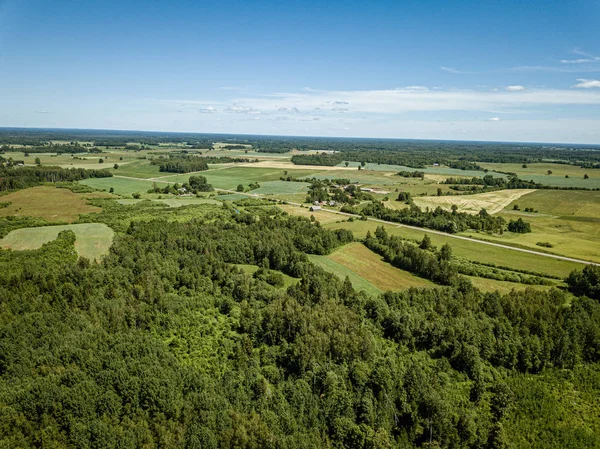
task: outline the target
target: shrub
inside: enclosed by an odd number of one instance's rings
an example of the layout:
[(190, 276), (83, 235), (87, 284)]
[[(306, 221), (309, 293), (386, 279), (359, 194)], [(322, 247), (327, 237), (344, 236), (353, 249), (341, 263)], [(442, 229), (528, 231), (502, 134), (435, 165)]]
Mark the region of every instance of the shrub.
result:
[(530, 233), (531, 231), (531, 227), (529, 223), (524, 221), (521, 217), (517, 220), (510, 220), (509, 224), (508, 225), (508, 229), (510, 232), (519, 233)]

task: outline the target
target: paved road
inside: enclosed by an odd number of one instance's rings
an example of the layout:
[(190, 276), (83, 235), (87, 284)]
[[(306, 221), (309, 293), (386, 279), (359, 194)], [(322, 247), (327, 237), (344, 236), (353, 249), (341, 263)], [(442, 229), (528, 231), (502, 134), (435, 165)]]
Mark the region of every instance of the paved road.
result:
[[(502, 248), (560, 260), (590, 265), (600, 265), (600, 264), (584, 260), (526, 249), (476, 239), (468, 237), (451, 234), (426, 228), (417, 227), (368, 217), (369, 221), (376, 222), (393, 226), (415, 230), (422, 232), (440, 235), (446, 237)], [(215, 188), (216, 191), (239, 194), (255, 198), (266, 199), (270, 198), (260, 194), (239, 192), (232, 190)], [(328, 209), (321, 209), (318, 213), (325, 212), (357, 218), (362, 217), (359, 215)], [(122, 178), (157, 182), (170, 183), (169, 181), (163, 181), (158, 178), (143, 179), (124, 176), (114, 176)], [(300, 206), (303, 204), (288, 201), (285, 203), (295, 206)]]

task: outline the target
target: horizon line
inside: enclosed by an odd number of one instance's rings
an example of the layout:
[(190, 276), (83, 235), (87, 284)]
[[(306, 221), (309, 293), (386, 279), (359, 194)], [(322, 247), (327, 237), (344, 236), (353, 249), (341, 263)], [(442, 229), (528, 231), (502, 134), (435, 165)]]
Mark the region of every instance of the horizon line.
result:
[(109, 131), (123, 133), (143, 133), (166, 134), (201, 135), (238, 136), (297, 138), (331, 139), (380, 140), (394, 140), (413, 141), (436, 142), (453, 142), (476, 143), (518, 144), (541, 145), (568, 145), (570, 146), (581, 145), (589, 147), (596, 147), (600, 151), (600, 143), (547, 142), (533, 141), (480, 140), (439, 139), (414, 138), (406, 137), (342, 136), (295, 135), (289, 134), (265, 134), (243, 133), (229, 133), (186, 131), (168, 131), (125, 129), (93, 128), (69, 128), (37, 127), (13, 127), (0, 126), (0, 132), (8, 130), (58, 131)]

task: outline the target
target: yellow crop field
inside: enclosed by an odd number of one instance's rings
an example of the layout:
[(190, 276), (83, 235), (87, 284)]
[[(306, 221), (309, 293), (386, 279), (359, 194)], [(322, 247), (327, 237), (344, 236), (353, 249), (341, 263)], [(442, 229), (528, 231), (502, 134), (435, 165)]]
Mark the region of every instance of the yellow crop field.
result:
[(427, 208), (434, 209), (438, 206), (450, 211), (452, 205), (456, 205), (459, 211), (474, 214), (478, 213), (483, 209), (492, 214), (499, 212), (512, 202), (526, 195), (536, 191), (531, 189), (510, 189), (471, 195), (434, 196), (414, 198), (414, 203), (423, 209)]

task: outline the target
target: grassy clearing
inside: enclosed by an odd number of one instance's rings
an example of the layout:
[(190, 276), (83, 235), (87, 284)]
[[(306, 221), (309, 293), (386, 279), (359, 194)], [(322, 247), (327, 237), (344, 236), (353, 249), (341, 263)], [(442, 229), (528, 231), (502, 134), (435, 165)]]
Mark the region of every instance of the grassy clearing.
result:
[[(292, 277), (286, 274), (279, 271), (283, 275), (284, 281), (284, 285), (280, 289), (287, 289), (289, 286), (294, 285), (300, 281), (300, 279)], [(255, 265), (243, 264), (234, 264), (243, 270), (246, 274), (253, 275), (257, 270), (258, 272), (259, 267)]]
[(19, 250), (31, 250), (40, 248), (43, 244), (55, 240), (60, 232), (67, 230), (72, 230), (76, 235), (75, 249), (80, 256), (99, 261), (103, 255), (107, 254), (112, 242), (114, 234), (113, 230), (104, 224), (94, 223), (88, 223), (84, 224), (79, 224), (16, 229), (12, 231), (0, 241), (0, 246), (6, 249)]
[(509, 190), (502, 190), (471, 195), (436, 196), (430, 197), (418, 197), (414, 198), (414, 203), (423, 209), (427, 208), (434, 209), (438, 206), (449, 211), (452, 205), (456, 205), (459, 211), (474, 214), (480, 213), (481, 209), (486, 209), (488, 213), (493, 214), (499, 212), (511, 203), (526, 195), (536, 191), (529, 189), (513, 189)]
[(416, 276), (407, 271), (396, 268), (387, 263), (378, 255), (370, 250), (361, 243), (350, 243), (337, 250), (328, 256), (329, 259), (351, 270), (359, 276), (363, 278), (382, 291), (394, 291), (406, 289), (412, 287), (428, 287), (436, 285), (425, 279)]
[(101, 212), (101, 208), (93, 206), (87, 204), (85, 197), (91, 194), (77, 194), (67, 189), (58, 188), (49, 186), (38, 186), (17, 191), (0, 197), (2, 202), (10, 202), (11, 204), (7, 207), (0, 209), (0, 216), (17, 216), (22, 217), (26, 216), (39, 217), (51, 222), (63, 222), (70, 223), (76, 220), (80, 214), (93, 213)]
[(353, 286), (356, 290), (363, 291), (371, 295), (380, 295), (383, 291), (361, 276), (357, 274), (352, 270), (339, 263), (334, 261), (327, 256), (312, 255), (308, 255), (311, 262), (329, 272), (337, 276), (340, 280), (344, 280), (347, 275)]

